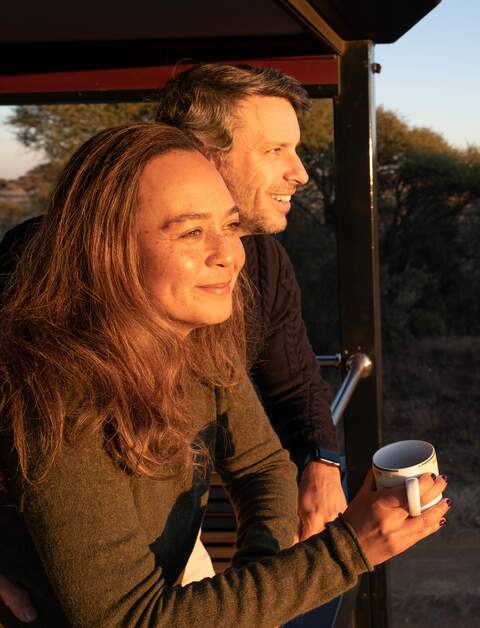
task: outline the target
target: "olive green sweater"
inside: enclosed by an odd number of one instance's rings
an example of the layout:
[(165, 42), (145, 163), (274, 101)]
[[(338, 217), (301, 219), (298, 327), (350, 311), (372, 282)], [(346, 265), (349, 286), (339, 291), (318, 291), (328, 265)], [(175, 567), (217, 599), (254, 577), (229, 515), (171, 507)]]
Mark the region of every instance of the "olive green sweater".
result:
[[(193, 395), (197, 429), (208, 446), (232, 499), (239, 523), (238, 548), (232, 567), (224, 573), (183, 587), (176, 584), (196, 540), (208, 494), (208, 478), (194, 476), (157, 481), (134, 477), (119, 469), (105, 452), (99, 435), (75, 447), (65, 444), (46, 480), (37, 489), (28, 489), (19, 500), (16, 484), (10, 481), (1, 511), (0, 564), (5, 575), (29, 588), (41, 617), (34, 625), (55, 628), (65, 626), (107, 628), (119, 627), (212, 628), (270, 628), (320, 605), (355, 584), (358, 574), (370, 569), (350, 528), (340, 520), (328, 526), (325, 532), (290, 548), (296, 525), (296, 494), (295, 469), (271, 428), (247, 377), (242, 383), (233, 402), (231, 395), (221, 395), (201, 386)], [(1, 440), (2, 463), (12, 466), (6, 435)]]

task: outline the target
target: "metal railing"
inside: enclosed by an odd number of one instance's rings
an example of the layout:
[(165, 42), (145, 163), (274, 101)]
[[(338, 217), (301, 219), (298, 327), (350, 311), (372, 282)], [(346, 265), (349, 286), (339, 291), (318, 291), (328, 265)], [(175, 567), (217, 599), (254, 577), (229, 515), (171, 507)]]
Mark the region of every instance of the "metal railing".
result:
[[(332, 402), (331, 407), (332, 418), (334, 425), (338, 425), (350, 400), (351, 399), (360, 380), (369, 376), (372, 369), (372, 362), (366, 354), (362, 353), (357, 353), (350, 356), (345, 363), (347, 374), (343, 381)], [(337, 368), (342, 365), (343, 361), (341, 353), (330, 355), (317, 355), (317, 360), (321, 366), (332, 366)]]
[[(343, 415), (347, 406), (353, 395), (360, 380), (369, 376), (372, 370), (372, 361), (366, 354), (362, 353), (351, 354), (345, 361), (341, 354), (337, 353), (333, 355), (317, 355), (317, 360), (321, 366), (338, 368), (344, 365), (346, 370), (346, 374), (331, 404), (332, 421), (336, 427)], [(352, 614), (355, 606), (358, 589), (358, 584), (355, 588), (317, 609), (312, 614), (301, 617), (291, 622), (293, 628), (310, 628), (314, 626), (326, 628), (352, 628)]]

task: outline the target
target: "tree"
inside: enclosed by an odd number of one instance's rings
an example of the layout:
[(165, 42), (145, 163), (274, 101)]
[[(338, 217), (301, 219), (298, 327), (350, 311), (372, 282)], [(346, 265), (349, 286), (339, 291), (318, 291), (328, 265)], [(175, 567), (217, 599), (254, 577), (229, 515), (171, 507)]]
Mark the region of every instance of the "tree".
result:
[[(425, 128), (411, 128), (394, 113), (378, 109), (379, 169), (380, 250), (382, 267), (384, 320), (387, 334), (392, 338), (433, 335), (444, 333), (461, 333), (459, 313), (465, 310), (456, 286), (464, 282), (468, 262), (465, 226), (477, 220), (480, 203), (480, 162), (478, 150), (471, 148), (463, 150), (453, 148), (437, 133)], [(476, 322), (471, 330), (480, 328)]]
[(17, 139), (26, 146), (34, 149), (43, 151), (48, 161), (56, 164), (64, 162), (79, 145), (101, 129), (128, 122), (153, 120), (156, 107), (154, 103), (143, 103), (139, 104), (89, 104), (67, 105), (28, 105), (16, 107), (9, 121), (16, 131)]
[(71, 154), (85, 141), (95, 133), (105, 128), (128, 122), (154, 120), (156, 107), (155, 103), (117, 104), (40, 105), (28, 105), (15, 107), (14, 112), (8, 121), (14, 128), (17, 138), (24, 146), (45, 154), (45, 162), (30, 172), (29, 176), (38, 182), (34, 201), (37, 209), (44, 211), (49, 194), (63, 166)]
[[(379, 108), (377, 113), (379, 214), (380, 220), (380, 248), (384, 334), (387, 341), (397, 341), (413, 337), (451, 333), (480, 333), (480, 286), (480, 255), (477, 244), (480, 233), (480, 155), (479, 148), (455, 149), (439, 134), (427, 128), (410, 127), (397, 113)], [(313, 116), (304, 120), (302, 156), (310, 176), (309, 185), (295, 197), (294, 210), (284, 241), (294, 259), (299, 279), (307, 287), (308, 301), (305, 305), (307, 317), (312, 316), (312, 335), (318, 348), (325, 346), (325, 340), (318, 337), (318, 329), (326, 329), (329, 339), (333, 331), (327, 321), (337, 320), (331, 304), (335, 299), (335, 287), (324, 273), (332, 269), (332, 260), (335, 256), (335, 202), (333, 180), (332, 111), (323, 104), (317, 106)], [(325, 266), (318, 258), (319, 254), (325, 261)], [(311, 288), (316, 282), (317, 290)]]

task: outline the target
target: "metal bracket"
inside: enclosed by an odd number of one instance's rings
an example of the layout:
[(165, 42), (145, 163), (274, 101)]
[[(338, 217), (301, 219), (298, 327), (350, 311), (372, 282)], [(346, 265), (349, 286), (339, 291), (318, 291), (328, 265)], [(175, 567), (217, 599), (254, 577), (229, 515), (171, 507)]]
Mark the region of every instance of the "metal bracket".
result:
[(342, 364), (342, 357), (341, 353), (337, 353), (332, 355), (317, 355), (316, 358), (318, 363), (323, 367), (332, 367), (339, 368)]

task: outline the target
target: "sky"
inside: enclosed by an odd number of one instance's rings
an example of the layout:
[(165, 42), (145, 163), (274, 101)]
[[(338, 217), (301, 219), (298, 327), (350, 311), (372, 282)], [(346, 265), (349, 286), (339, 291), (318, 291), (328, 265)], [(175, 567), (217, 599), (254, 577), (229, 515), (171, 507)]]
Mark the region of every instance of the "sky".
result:
[[(376, 76), (376, 103), (399, 113), (408, 124), (415, 126), (427, 126), (440, 133), (454, 146), (464, 147), (468, 144), (480, 144), (480, 38), (479, 34), (480, 14), (480, 0), (443, 0), (438, 6), (399, 40), (393, 44), (375, 46), (375, 60), (382, 65), (382, 72)], [(0, 178), (16, 178), (42, 160), (42, 155), (28, 150), (17, 142), (6, 121), (11, 112), (11, 108), (0, 105)]]
[(375, 60), (382, 65), (382, 70), (376, 81), (376, 102), (401, 114), (408, 123), (415, 126), (427, 126), (440, 133), (452, 144), (461, 147), (474, 143), (480, 145), (480, 0), (443, 0), (438, 6), (394, 44), (375, 46)]

